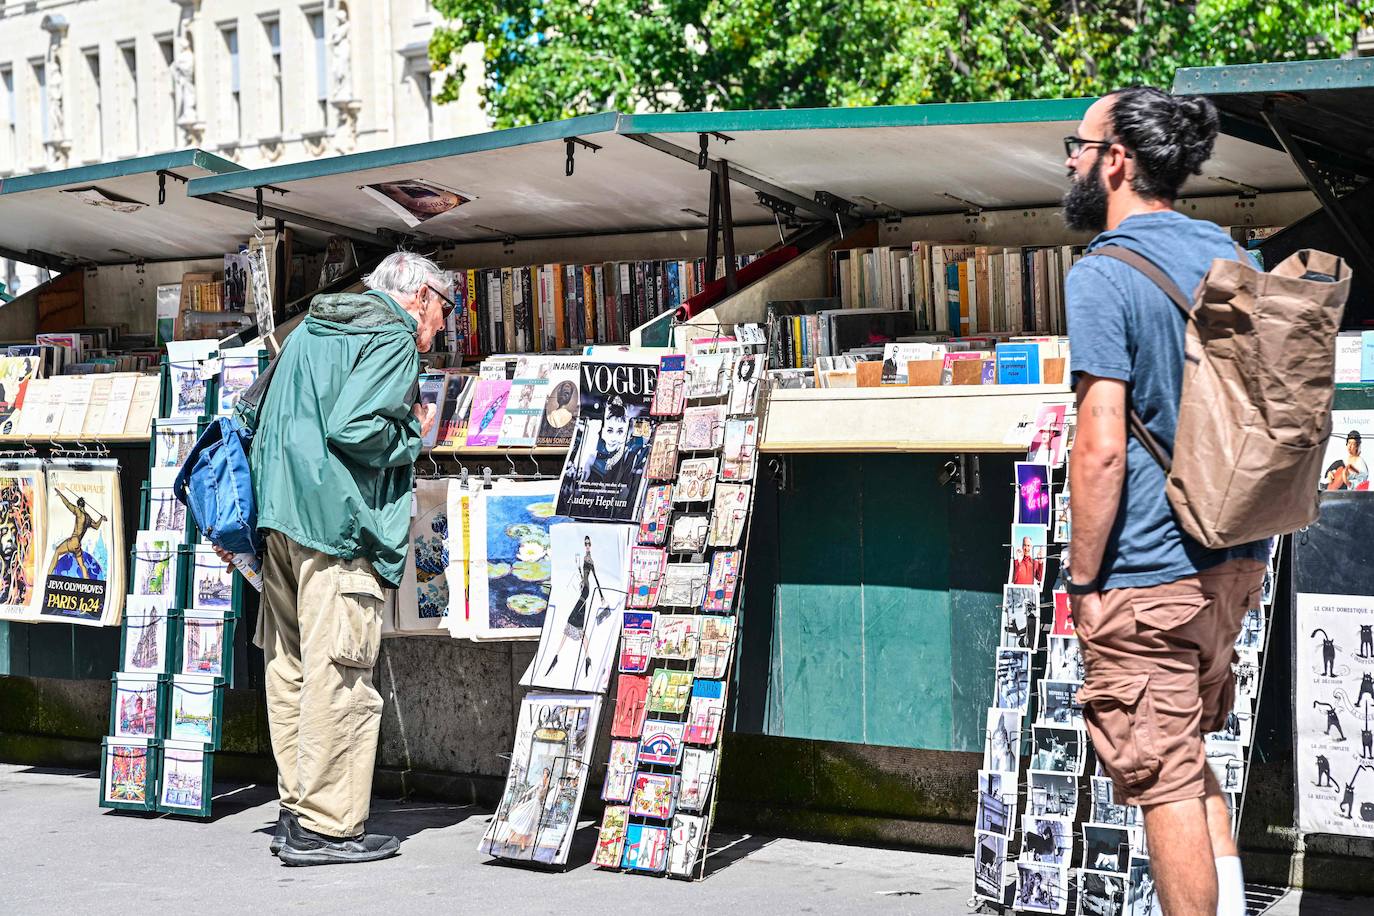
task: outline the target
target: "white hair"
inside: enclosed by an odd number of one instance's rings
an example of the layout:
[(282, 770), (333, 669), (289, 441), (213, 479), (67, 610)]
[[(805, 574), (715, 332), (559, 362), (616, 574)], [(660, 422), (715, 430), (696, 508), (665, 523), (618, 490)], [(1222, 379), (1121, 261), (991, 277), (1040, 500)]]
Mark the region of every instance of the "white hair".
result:
[(384, 258), (372, 272), (364, 279), (369, 288), (392, 295), (409, 296), (416, 294), (427, 283), (443, 292), (447, 292), (450, 284), (447, 274), (432, 260), (421, 255), (406, 251), (397, 251)]

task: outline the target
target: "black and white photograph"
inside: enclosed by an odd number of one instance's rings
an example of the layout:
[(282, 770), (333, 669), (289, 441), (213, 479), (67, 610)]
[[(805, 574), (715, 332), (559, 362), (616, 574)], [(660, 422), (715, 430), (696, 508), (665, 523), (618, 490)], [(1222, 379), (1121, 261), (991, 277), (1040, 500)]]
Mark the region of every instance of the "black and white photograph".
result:
[(1258, 649), (1247, 648), (1236, 650), (1237, 660), (1232, 666), (1235, 677), (1235, 688), (1237, 696), (1242, 696), (1250, 700), (1258, 698), (1261, 672)]
[(1223, 792), (1230, 793), (1238, 793), (1242, 791), (1244, 784), (1245, 766), (1244, 751), (1239, 742), (1217, 742), (1206, 745), (1206, 758)]
[(1082, 869), (1079, 873), (1078, 888), (1078, 916), (1124, 916), (1126, 901), (1126, 881), (1123, 875)]
[(1023, 832), (1021, 859), (1026, 861), (1063, 866), (1070, 866), (1074, 843), (1073, 839), (1072, 820), (1067, 817), (1026, 815), (1023, 819)]
[(975, 867), (974, 892), (977, 897), (999, 903), (1005, 902), (1005, 869), (1007, 837), (998, 834), (977, 832), (975, 836), (974, 853)]
[(1039, 647), (1040, 621), (1039, 607), (1040, 589), (1034, 586), (1004, 585), (1001, 622), (1000, 646), (1036, 651)]
[(1111, 826), (1134, 827), (1143, 823), (1139, 806), (1119, 804), (1115, 802), (1113, 782), (1109, 778), (1102, 776), (1092, 776), (1090, 782), (1091, 802), (1090, 821)]
[(1080, 728), (1084, 727), (1083, 710), (1075, 696), (1081, 684), (1070, 681), (1059, 681), (1046, 679), (1039, 682), (1040, 702), (1037, 724)]
[(988, 770), (1013, 773), (1017, 771), (1022, 740), (1022, 715), (1014, 710), (992, 708), (988, 710), (984, 757), (984, 768)]
[(1254, 717), (1252, 713), (1232, 710), (1227, 716), (1221, 729), (1206, 736), (1206, 740), (1209, 745), (1219, 742), (1237, 742), (1243, 747), (1248, 747), (1252, 739)]
[(1047, 639), (1045, 679), (1060, 681), (1082, 682), (1084, 675), (1084, 667), (1080, 646), (1076, 636), (1050, 636)]
[(1033, 912), (1065, 914), (1067, 905), (1067, 891), (1066, 869), (1059, 866), (1017, 862), (1017, 882), (1014, 902), (1016, 909)]
[(1028, 707), (1029, 696), (1030, 650), (999, 648), (996, 657), (994, 699), (994, 706), (1006, 709), (1014, 709), (1024, 712)]
[(1035, 725), (1032, 729), (1032, 753), (1030, 765), (1031, 770), (1082, 775), (1084, 767), (1086, 738), (1085, 732), (1079, 729)]
[(1008, 837), (1014, 828), (1017, 800), (1017, 782), (1015, 772), (979, 771), (979, 796), (975, 822), (975, 830), (996, 833)]
[(1259, 607), (1247, 610), (1242, 620), (1241, 626), (1236, 643), (1236, 649), (1250, 648), (1257, 649), (1262, 648), (1266, 629), (1265, 611)]
[(1161, 911), (1156, 897), (1154, 881), (1150, 867), (1150, 860), (1144, 856), (1133, 855), (1129, 862), (1125, 916), (1160, 916)]
[(1083, 868), (1124, 874), (1127, 870), (1132, 849), (1131, 838), (1133, 832), (1124, 827), (1091, 823), (1085, 823), (1082, 827), (1084, 850)]
[(1079, 790), (1079, 782), (1074, 776), (1066, 774), (1036, 772), (1029, 775), (1027, 795), (1027, 814), (1060, 816), (1072, 819), (1077, 813)]

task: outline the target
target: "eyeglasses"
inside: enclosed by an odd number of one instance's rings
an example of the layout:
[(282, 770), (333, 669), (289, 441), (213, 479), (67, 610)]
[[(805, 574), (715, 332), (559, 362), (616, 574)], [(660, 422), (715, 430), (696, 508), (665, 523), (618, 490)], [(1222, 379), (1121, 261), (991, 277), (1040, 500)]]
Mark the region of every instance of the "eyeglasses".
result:
[(456, 310), (457, 306), (456, 302), (451, 298), (432, 285), (426, 284), (427, 288), (443, 302), (443, 317), (446, 319)]
[(1085, 147), (1111, 147), (1115, 141), (1109, 140), (1089, 140), (1073, 135), (1063, 138), (1066, 154), (1069, 159), (1077, 159)]

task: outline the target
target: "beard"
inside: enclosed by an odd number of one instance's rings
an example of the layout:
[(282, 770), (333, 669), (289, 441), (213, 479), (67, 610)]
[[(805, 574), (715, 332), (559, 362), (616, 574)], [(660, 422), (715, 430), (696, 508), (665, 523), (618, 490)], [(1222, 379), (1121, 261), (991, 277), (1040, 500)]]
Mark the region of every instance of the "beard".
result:
[(1087, 175), (1073, 174), (1069, 187), (1062, 200), (1064, 222), (1070, 230), (1101, 232), (1107, 227), (1107, 195), (1101, 179), (1102, 160), (1099, 155)]

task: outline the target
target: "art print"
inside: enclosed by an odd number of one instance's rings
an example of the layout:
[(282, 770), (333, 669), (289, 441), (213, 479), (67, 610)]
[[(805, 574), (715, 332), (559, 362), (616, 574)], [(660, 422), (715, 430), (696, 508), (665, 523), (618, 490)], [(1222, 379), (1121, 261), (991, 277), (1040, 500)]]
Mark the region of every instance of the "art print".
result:
[(662, 713), (678, 715), (685, 711), (691, 693), (693, 676), (691, 672), (673, 670), (665, 668), (656, 668), (652, 674), (649, 693), (649, 712), (654, 713)]
[(1066, 913), (1068, 888), (1065, 867), (1020, 861), (1016, 863), (1017, 883), (1013, 900), (1016, 909), (1034, 912), (1061, 914)]
[(1017, 799), (1017, 773), (980, 770), (978, 774), (978, 800), (975, 819), (975, 830), (996, 833), (1003, 836), (1010, 836), (1015, 826)]
[(987, 711), (987, 720), (984, 747), (983, 769), (1004, 772), (1014, 772), (1018, 771), (1020, 748), (1022, 741), (1022, 714), (1015, 710), (992, 708)]
[(1068, 405), (1057, 405), (1043, 405), (1039, 408), (1035, 422), (1035, 429), (1028, 452), (1027, 462), (1052, 467), (1062, 467), (1066, 450), (1065, 417)]
[(1039, 648), (1040, 618), (1039, 607), (1040, 589), (1033, 586), (1003, 585), (1003, 593), (1000, 646), (1034, 650)]
[(1007, 837), (1000, 834), (975, 832), (974, 855), (974, 893), (976, 897), (1003, 904), (1006, 891), (1005, 869), (1007, 849)]
[(653, 608), (657, 603), (659, 588), (666, 562), (667, 552), (661, 548), (635, 546), (630, 549), (630, 587), (627, 605), (633, 608)]
[(611, 733), (613, 737), (634, 739), (638, 740), (642, 734), (647, 713), (649, 682), (648, 675), (629, 675), (621, 674), (618, 678), (615, 710)]
[(603, 818), (598, 833), (597, 845), (591, 863), (597, 867), (615, 869), (620, 867), (625, 842), (628, 819), (628, 807), (621, 805), (609, 805), (604, 809)]
[(1028, 707), (1029, 693), (1030, 659), (1031, 654), (1028, 650), (1001, 648), (996, 653), (994, 703), (997, 708), (1014, 709), (1024, 713)]
[(1079, 643), (1076, 636), (1050, 636), (1047, 641), (1047, 659), (1045, 676), (1048, 680), (1082, 682), (1084, 675), (1084, 667)]
[[(178, 549), (185, 535), (180, 531), (141, 530), (137, 533), (134, 556), (135, 563), (133, 596), (162, 597), (170, 601), (178, 599)], [(225, 565), (221, 560), (218, 564), (222, 569)]]
[[(476, 634), (481, 638), (520, 638), (538, 635), (543, 628), (553, 586), (552, 527), (569, 520), (554, 513), (558, 481), (520, 481), (498, 480), (490, 490), (479, 490), (471, 501), (469, 544), (474, 545), (469, 568), (469, 603), (476, 621)], [(455, 500), (450, 496), (450, 514)]]
[(714, 781), (716, 760), (716, 750), (688, 747), (683, 749), (680, 776), (678, 806), (680, 810), (693, 811), (700, 811), (706, 808)]
[(676, 776), (649, 773), (640, 771), (634, 775), (630, 806), (630, 815), (634, 817), (646, 817), (658, 820), (666, 820), (672, 817), (674, 809), (676, 790)]
[(197, 424), (195, 420), (177, 420), (155, 419), (153, 426), (153, 468), (180, 468), (184, 463), (197, 438)]
[(712, 556), (710, 567), (710, 574), (703, 609), (709, 612), (731, 612), (733, 608), (742, 552), (738, 550), (716, 551)]
[(1083, 868), (1125, 874), (1127, 871), (1131, 848), (1130, 831), (1123, 827), (1086, 823), (1082, 827), (1084, 843)]
[(629, 824), (627, 829), (622, 867), (626, 869), (658, 873), (665, 871), (669, 838), (669, 829), (664, 827), (636, 824)]
[(724, 678), (728, 671), (736, 630), (734, 618), (717, 616), (699, 616), (698, 653), (695, 673), (698, 677), (713, 678)]
[(653, 634), (656, 624), (656, 613), (643, 611), (625, 611), (622, 615), (622, 631), (618, 670), (623, 673), (641, 673), (647, 671), (647, 665), (652, 653)]
[(700, 858), (702, 846), (705, 836), (707, 823), (705, 817), (679, 814), (673, 818), (667, 867), (667, 873), (682, 876), (690, 876)]
[(127, 601), (124, 623), (124, 639), (121, 670), (134, 673), (161, 673), (167, 670), (168, 632), (169, 624), (167, 608), (171, 603), (155, 599), (139, 598), (131, 596)]
[(1009, 584), (1043, 588), (1046, 572), (1047, 527), (1041, 525), (1015, 524), (1012, 528), (1011, 564), (1008, 579)]
[(703, 405), (684, 409), (682, 423), (678, 447), (680, 451), (710, 451), (720, 449), (723, 444), (725, 417), (725, 405)]
[(260, 358), (256, 355), (250, 356), (227, 356), (222, 359), (218, 380), (216, 399), (216, 413), (221, 416), (227, 416), (231, 414), (241, 394), (251, 386), (260, 372)]
[(45, 545), (45, 525), (48, 517), (45, 502), (45, 481), (41, 463), (34, 461), (4, 462), (4, 470), (0, 472), (0, 544), (5, 548), (0, 550), (0, 619), (19, 619), (31, 618), (38, 614), (44, 590), (42, 584), (44, 570), (40, 565)]
[(169, 345), (169, 359), (167, 380), (170, 388), (170, 401), (167, 417), (171, 419), (196, 420), (206, 413), (206, 400), (207, 382), (202, 376), (201, 360), (178, 361), (172, 357)]
[(566, 522), (550, 527), (553, 557), (551, 601), (544, 622), (536, 655), (521, 683), (530, 686), (554, 689), (600, 692), (606, 689), (629, 586), (629, 547), (634, 530), (633, 526)]
[(1050, 468), (1044, 464), (1024, 462), (1016, 462), (1015, 469), (1017, 488), (1016, 513), (1015, 523), (1027, 525), (1049, 526), (1051, 522), (1051, 501)]
[(759, 354), (743, 356), (734, 363), (727, 407), (731, 416), (751, 415), (757, 412), (757, 400), (760, 383), (766, 367), (766, 356)]
[(1065, 817), (1071, 820), (1075, 817), (1078, 804), (1078, 780), (1073, 776), (1065, 774), (1035, 772), (1028, 776), (1027, 808), (1029, 814)]
[(474, 579), (480, 574), (486, 572), (484, 535), (485, 527), (477, 531), (475, 506), (480, 494), (487, 492), (477, 480), (460, 480), (449, 480), (446, 496), (447, 535), (444, 541), (446, 563), (445, 574), (449, 587), (449, 605), (441, 622), (453, 638), (465, 637), (475, 639), (489, 638), (485, 631), (479, 633), (479, 625), (488, 622), (486, 597), (479, 613), (473, 603)]
[(602, 799), (606, 801), (625, 802), (629, 800), (635, 774), (638, 745), (637, 741), (612, 740), (607, 768), (607, 774), (603, 788)]
[(233, 606), (233, 571), (209, 548), (197, 546), (191, 556), (192, 565), (191, 602), (194, 607), (203, 609), (228, 610)]
[(680, 423), (675, 421), (659, 422), (654, 431), (645, 473), (645, 477), (650, 480), (673, 480), (677, 474), (677, 462), (678, 442), (680, 434)]
[(1135, 827), (1144, 823), (1138, 806), (1115, 803), (1114, 788), (1111, 779), (1101, 776), (1093, 776), (1090, 780), (1090, 794), (1091, 798), (1090, 821), (1110, 826), (1125, 827)]
[(157, 738), (159, 698), (159, 683), (155, 675), (136, 675), (117, 673), (114, 679), (114, 707), (113, 738)]
[(718, 457), (685, 459), (681, 464), (678, 471), (678, 480), (673, 493), (674, 503), (698, 503), (711, 501), (715, 491), (718, 466)]
[(1079, 871), (1078, 888), (1078, 913), (1082, 916), (1124, 916), (1126, 903), (1126, 875), (1087, 870)]
[(734, 352), (694, 352), (688, 355), (686, 364), (687, 380), (687, 399), (717, 398), (724, 395), (728, 389), (735, 356)]
[(1082, 729), (1052, 727), (1032, 725), (1032, 753), (1030, 769), (1051, 772), (1070, 773), (1079, 777), (1083, 774), (1086, 746), (1086, 734)]
[(685, 740), (690, 743), (708, 745), (714, 744), (718, 738), (725, 713), (725, 691), (724, 682), (720, 680), (708, 680), (698, 678), (693, 683)]
[(212, 681), (177, 676), (173, 678), (170, 692), (168, 737), (173, 740), (210, 744), (214, 742), (218, 732), (215, 711), (217, 688)]
[(42, 567), (47, 573), (39, 616), (84, 625), (112, 625), (118, 622), (125, 592), (121, 512), (119, 504), (119, 474), (113, 466), (87, 470), (76, 470), (54, 465), (47, 473), (45, 548)]
[(696, 554), (704, 552), (710, 528), (710, 520), (706, 514), (692, 515), (692, 514), (679, 515), (673, 519), (668, 549), (674, 553)]
[(1331, 413), (1332, 430), (1322, 463), (1322, 474), (1318, 483), (1319, 490), (1332, 492), (1350, 490), (1365, 491), (1370, 489), (1370, 482), (1368, 460), (1364, 453), (1363, 440), (1374, 434), (1374, 410), (1336, 410)]
[(749, 481), (753, 480), (757, 451), (758, 421), (756, 417), (737, 419), (728, 419), (725, 425), (720, 476), (723, 481)]
[(672, 417), (679, 416), (685, 407), (686, 395), (686, 356), (679, 354), (673, 354), (660, 357), (658, 381), (650, 408), (651, 416)]
[(1027, 815), (1023, 820), (1023, 835), (1021, 856), (1024, 861), (1062, 866), (1069, 866), (1074, 844), (1073, 840), (1072, 821), (1064, 817)]
[(566, 448), (571, 444), (580, 410), (579, 380), (580, 376), (580, 360), (554, 357), (549, 359), (548, 377), (542, 415), (536, 439), (536, 446)]
[(684, 722), (655, 719), (647, 719), (644, 723), (641, 736), (639, 752), (639, 764), (646, 765), (678, 766), (682, 757), (686, 724)]
[(466, 443), (468, 447), (489, 448), (498, 445), (512, 383), (505, 379), (478, 379), (475, 385), (469, 417)]
[(206, 612), (188, 611), (182, 619), (182, 644), (180, 674), (201, 675), (213, 677), (226, 677), (226, 621), (224, 612)]
[(447, 574), (449, 559), (447, 551), (448, 530), (449, 480), (420, 478), (414, 481), (413, 514), (410, 520), (410, 551), (395, 600), (395, 631), (398, 635), (435, 633), (444, 629), (444, 618), (449, 610), (450, 598)]
[(659, 607), (681, 607), (698, 608), (703, 606), (708, 580), (708, 563), (670, 563), (666, 568), (659, 595)]
[(652, 653), (655, 658), (679, 660), (690, 660), (697, 657), (698, 645), (698, 618), (694, 615), (677, 615), (659, 614), (655, 623)]
[(429, 220), (446, 214), (471, 200), (472, 196), (423, 179), (413, 179), (382, 182), (362, 186), (358, 189), (384, 207), (387, 212), (399, 219), (408, 227), (414, 228)]
[(111, 740), (107, 742), (104, 752), (104, 791), (103, 800), (107, 802), (140, 805), (148, 803), (150, 750), (146, 742), (123, 742)]
[(752, 485), (743, 483), (721, 483), (716, 487), (708, 545), (714, 547), (738, 547), (748, 518), (752, 493)]
[(1040, 704), (1037, 724), (1079, 728), (1084, 728), (1083, 708), (1075, 697), (1080, 684), (1072, 681), (1056, 681), (1042, 678), (1038, 685), (1040, 692)]
[(163, 755), (163, 769), (159, 797), (159, 806), (165, 808), (176, 808), (197, 811), (204, 810), (207, 795), (205, 781), (205, 750), (193, 747), (175, 746), (168, 744)]
[[(644, 506), (640, 514), (638, 543), (647, 546), (663, 546), (668, 539), (669, 523), (672, 507), (672, 484), (650, 485), (646, 489)], [(703, 524), (703, 542), (705, 525)]]
[(634, 521), (642, 502), (653, 424), (647, 413), (656, 385), (657, 366), (585, 361), (581, 364), (580, 409), (573, 440), (564, 466), (557, 513), (571, 518), (610, 521)]
[(507, 780), (500, 802), (479, 846), (482, 853), (501, 858), (553, 864), (566, 863), (589, 769), (600, 705), (600, 696), (547, 694), (535, 691), (526, 695), (522, 701)]

